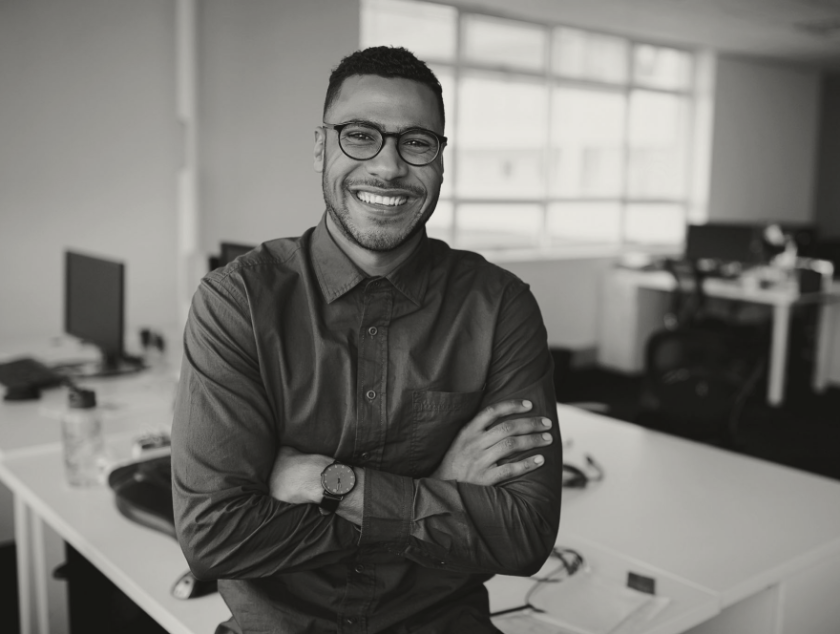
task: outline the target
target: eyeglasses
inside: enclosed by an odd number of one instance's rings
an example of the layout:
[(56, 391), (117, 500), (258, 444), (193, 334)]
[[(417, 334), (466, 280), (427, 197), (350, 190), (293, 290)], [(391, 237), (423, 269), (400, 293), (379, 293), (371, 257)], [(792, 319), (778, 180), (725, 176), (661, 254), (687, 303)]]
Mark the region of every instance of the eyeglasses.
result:
[(335, 130), (338, 134), (339, 146), (345, 155), (359, 161), (370, 160), (379, 154), (388, 137), (396, 137), (397, 151), (402, 160), (413, 166), (424, 166), (433, 162), (447, 142), (446, 137), (422, 128), (413, 128), (397, 133), (386, 133), (373, 123), (364, 121), (353, 121), (339, 124), (331, 124), (324, 122), (324, 127)]

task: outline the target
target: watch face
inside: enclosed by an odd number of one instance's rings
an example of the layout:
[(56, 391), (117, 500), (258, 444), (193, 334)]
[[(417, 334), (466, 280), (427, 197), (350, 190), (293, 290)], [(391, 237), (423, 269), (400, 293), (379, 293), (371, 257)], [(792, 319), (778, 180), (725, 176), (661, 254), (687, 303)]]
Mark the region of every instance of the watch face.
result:
[(341, 464), (332, 464), (325, 469), (322, 474), (322, 484), (325, 490), (335, 495), (344, 495), (352, 491), (356, 481), (356, 477), (354, 472), (351, 467)]

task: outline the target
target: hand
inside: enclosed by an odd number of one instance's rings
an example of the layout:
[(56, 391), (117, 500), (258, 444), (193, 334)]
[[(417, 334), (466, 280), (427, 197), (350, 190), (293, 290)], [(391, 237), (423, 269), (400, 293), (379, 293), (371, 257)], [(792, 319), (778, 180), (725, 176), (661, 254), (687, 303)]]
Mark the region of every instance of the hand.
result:
[(493, 405), (480, 412), (461, 431), (449, 448), (440, 465), (432, 475), (433, 478), (490, 486), (537, 468), (544, 463), (544, 457), (540, 455), (532, 456), (522, 460), (499, 465), (498, 462), (514, 454), (534, 448), (551, 444), (553, 438), (549, 432), (551, 420), (543, 417), (520, 418), (507, 420), (487, 429), (490, 425), (505, 416), (529, 411), (533, 405), (528, 401), (508, 400)]
[(320, 477), (321, 472), (332, 462), (331, 458), (315, 454), (304, 454), (290, 447), (284, 446), (279, 451), (273, 466), (269, 481), (270, 492), (272, 496), (280, 501), (292, 504), (311, 503), (320, 503), (323, 493)]

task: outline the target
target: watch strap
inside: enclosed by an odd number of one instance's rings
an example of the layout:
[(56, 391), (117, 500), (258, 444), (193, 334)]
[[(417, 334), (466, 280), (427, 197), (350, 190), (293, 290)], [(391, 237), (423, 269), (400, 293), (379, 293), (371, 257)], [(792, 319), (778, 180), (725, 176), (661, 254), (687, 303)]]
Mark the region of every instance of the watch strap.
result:
[(319, 507), (323, 515), (335, 513), (341, 500), (345, 497), (332, 494), (326, 491), (324, 491), (322, 499), (319, 505)]

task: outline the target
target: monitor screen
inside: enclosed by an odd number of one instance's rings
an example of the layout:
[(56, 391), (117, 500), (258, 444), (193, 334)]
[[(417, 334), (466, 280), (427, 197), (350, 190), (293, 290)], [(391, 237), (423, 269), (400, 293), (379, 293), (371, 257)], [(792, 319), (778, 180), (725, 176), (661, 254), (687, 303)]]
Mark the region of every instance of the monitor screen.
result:
[(123, 263), (68, 251), (65, 254), (65, 332), (97, 346), (102, 352), (104, 358), (119, 358), (123, 351), (124, 321), (124, 284), (125, 268)]
[(221, 244), (221, 255), (219, 259), (219, 267), (224, 266), (228, 264), (238, 257), (254, 249), (254, 245), (247, 245), (223, 242)]
[(763, 235), (763, 227), (756, 225), (728, 224), (719, 223), (710, 223), (701, 225), (689, 225), (687, 232), (685, 258), (691, 260), (713, 260), (721, 262), (737, 262), (747, 264), (759, 264), (764, 258)]

